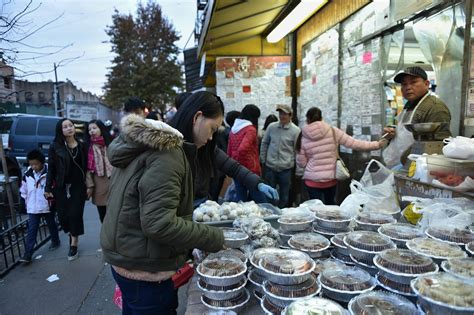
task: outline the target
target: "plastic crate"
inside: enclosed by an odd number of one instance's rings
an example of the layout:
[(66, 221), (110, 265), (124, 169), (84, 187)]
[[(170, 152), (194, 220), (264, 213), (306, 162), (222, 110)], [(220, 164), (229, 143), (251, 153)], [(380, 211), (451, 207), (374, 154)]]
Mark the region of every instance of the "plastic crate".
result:
[(462, 177), (468, 176), (474, 179), (474, 160), (463, 160), (448, 158), (442, 155), (427, 155), (427, 161), (428, 171), (430, 175), (437, 176), (444, 176), (451, 175), (464, 176)]

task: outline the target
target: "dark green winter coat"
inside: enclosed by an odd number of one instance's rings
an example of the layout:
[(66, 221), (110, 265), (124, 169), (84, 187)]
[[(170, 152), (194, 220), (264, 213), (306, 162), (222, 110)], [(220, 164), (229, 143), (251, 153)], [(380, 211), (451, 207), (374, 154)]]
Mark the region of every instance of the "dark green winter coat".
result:
[(141, 270), (150, 272), (173, 271), (183, 266), (189, 249), (196, 248), (212, 252), (220, 250), (223, 246), (223, 234), (220, 229), (191, 221), (193, 206), (193, 181), (191, 169), (183, 148), (182, 135), (176, 130), (161, 122), (144, 119), (135, 115), (129, 115), (121, 121), (121, 135), (112, 142), (108, 149), (108, 156), (114, 168), (112, 173), (109, 197), (107, 207), (107, 214), (102, 225), (101, 236), (101, 244), (105, 261), (112, 265), (132, 270)]

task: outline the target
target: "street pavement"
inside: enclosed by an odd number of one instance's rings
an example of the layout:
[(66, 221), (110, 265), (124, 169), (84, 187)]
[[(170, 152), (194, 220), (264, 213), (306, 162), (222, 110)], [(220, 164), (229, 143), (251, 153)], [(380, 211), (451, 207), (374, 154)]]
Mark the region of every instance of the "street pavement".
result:
[[(100, 225), (97, 209), (93, 204), (87, 201), (84, 213), (85, 234), (79, 238), (79, 258), (73, 261), (67, 261), (68, 239), (66, 233), (60, 232), (61, 247), (53, 251), (48, 250), (49, 242), (33, 254), (33, 263), (26, 265), (18, 265), (2, 279), (0, 279), (0, 315), (33, 314), (122, 314), (112, 300), (115, 284), (110, 271), (110, 266), (103, 261), (99, 243)], [(186, 305), (186, 290), (187, 286), (183, 286), (179, 292), (180, 305), (178, 309), (178, 314), (184, 314)], [(51, 283), (46, 279), (54, 274), (60, 279)]]

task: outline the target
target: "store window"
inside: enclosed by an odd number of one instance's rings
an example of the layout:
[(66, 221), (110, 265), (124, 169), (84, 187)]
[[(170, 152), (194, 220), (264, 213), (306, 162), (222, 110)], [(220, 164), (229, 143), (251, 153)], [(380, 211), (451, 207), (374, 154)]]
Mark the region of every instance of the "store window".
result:
[(7, 89), (11, 89), (12, 87), (12, 82), (11, 78), (7, 77), (5, 77), (3, 78), (4, 84), (4, 88)]
[(30, 103), (34, 102), (33, 101), (33, 92), (25, 92), (25, 102)]
[(45, 93), (43, 92), (38, 92), (38, 100), (40, 103), (44, 103), (46, 102)]

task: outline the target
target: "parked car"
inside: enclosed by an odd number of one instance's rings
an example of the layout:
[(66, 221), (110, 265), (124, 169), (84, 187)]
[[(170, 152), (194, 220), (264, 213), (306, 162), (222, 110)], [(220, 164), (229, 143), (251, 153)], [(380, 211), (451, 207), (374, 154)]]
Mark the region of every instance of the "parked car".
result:
[[(26, 154), (33, 149), (40, 149), (47, 157), (50, 144), (53, 140), (55, 135), (55, 128), (58, 121), (63, 118), (59, 117), (24, 114), (5, 114), (0, 116), (0, 132), (2, 139), (4, 148), (8, 148), (12, 155), (22, 164), (26, 164)], [(73, 121), (80, 134), (84, 132), (85, 122), (77, 121)]]

